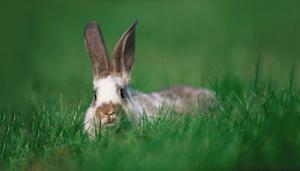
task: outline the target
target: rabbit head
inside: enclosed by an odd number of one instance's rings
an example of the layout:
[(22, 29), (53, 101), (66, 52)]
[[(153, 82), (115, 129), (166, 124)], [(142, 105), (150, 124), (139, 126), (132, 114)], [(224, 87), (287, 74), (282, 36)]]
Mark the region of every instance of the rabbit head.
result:
[(99, 25), (95, 22), (88, 23), (85, 28), (84, 34), (85, 42), (86, 47), (92, 63), (93, 71), (93, 81), (94, 97), (91, 105), (88, 112), (92, 112), (94, 118), (102, 125), (109, 125), (113, 124), (118, 121), (118, 114), (122, 108), (124, 103), (126, 99), (126, 88), (130, 81), (130, 72), (132, 68), (134, 62), (135, 50), (135, 29), (137, 24), (136, 20), (131, 27), (123, 34), (115, 47), (113, 51), (111, 59), (110, 59), (105, 46), (102, 33)]

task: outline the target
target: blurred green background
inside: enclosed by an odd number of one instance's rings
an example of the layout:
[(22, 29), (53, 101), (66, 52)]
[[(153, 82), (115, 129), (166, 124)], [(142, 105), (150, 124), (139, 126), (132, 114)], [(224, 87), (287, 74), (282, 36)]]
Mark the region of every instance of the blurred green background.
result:
[(174, 83), (185, 83), (197, 86), (208, 86), (207, 78), (221, 78), (229, 73), (243, 80), (253, 79), (256, 65), (259, 61), (265, 79), (275, 80), (281, 85), (287, 85), (292, 68), (295, 67), (295, 84), (299, 85), (297, 65), (299, 61), (300, 41), (299, 3), (295, 1), (265, 1), (255, 0), (247, 1), (231, 0), (227, 1), (215, 0), (203, 0), (169, 1), (165, 0), (139, 1), (121, 1), (115, 0), (109, 1), (83, 0), (81, 1), (46, 1), (2, 2), (0, 14), (2, 23), (1, 29), (0, 80), (0, 99), (1, 111), (21, 111), (30, 108), (36, 101), (40, 101), (50, 96), (63, 95), (70, 101), (83, 98), (90, 99), (86, 94), (90, 95), (91, 87), (91, 65), (86, 53), (83, 41), (83, 29), (86, 23), (93, 20), (97, 21), (102, 27), (107, 47), (111, 51), (120, 36), (135, 19), (139, 20), (136, 39), (137, 44), (136, 61), (133, 73), (133, 86), (146, 91), (152, 91)]

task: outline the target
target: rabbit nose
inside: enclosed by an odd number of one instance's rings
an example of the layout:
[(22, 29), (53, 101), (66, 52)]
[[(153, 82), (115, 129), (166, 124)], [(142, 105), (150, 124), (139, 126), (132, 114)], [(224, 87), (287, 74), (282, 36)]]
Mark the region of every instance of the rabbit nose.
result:
[(114, 114), (115, 112), (115, 110), (112, 110), (106, 113), (104, 113), (104, 114), (109, 116)]

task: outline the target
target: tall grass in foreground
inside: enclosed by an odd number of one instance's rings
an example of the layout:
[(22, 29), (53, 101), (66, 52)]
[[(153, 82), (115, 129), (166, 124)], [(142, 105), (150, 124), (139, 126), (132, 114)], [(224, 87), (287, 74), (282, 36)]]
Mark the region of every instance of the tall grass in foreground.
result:
[(1, 113), (0, 118), (0, 164), (1, 169), (30, 170), (82, 170), (86, 169), (111, 170), (135, 170), (139, 169), (146, 170), (177, 170), (254, 169), (262, 168), (279, 169), (295, 169), (300, 168), (300, 100), (298, 90), (294, 90), (291, 84), (286, 88), (278, 88), (273, 82), (261, 82), (255, 79), (254, 83), (245, 83), (229, 76), (220, 81), (211, 81), (220, 102), (220, 108), (215, 115), (205, 115), (199, 114), (196, 118), (192, 118), (187, 115), (181, 115), (170, 112), (167, 117), (160, 117), (152, 123), (146, 122), (135, 127), (123, 121), (121, 128), (118, 132), (108, 132), (104, 135), (100, 136), (91, 142), (83, 132), (82, 124), (85, 108), (79, 103), (75, 105), (65, 104), (62, 96), (49, 98), (45, 105), (33, 106), (30, 113), (23, 114), (19, 113)]

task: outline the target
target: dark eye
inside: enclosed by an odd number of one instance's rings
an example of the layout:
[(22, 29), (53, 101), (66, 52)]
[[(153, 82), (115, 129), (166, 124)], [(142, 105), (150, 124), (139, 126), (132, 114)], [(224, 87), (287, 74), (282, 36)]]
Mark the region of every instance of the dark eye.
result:
[(94, 99), (96, 102), (97, 98), (96, 91), (93, 92), (94, 96)]
[(120, 88), (120, 95), (123, 100), (125, 97), (125, 92), (123, 88)]

